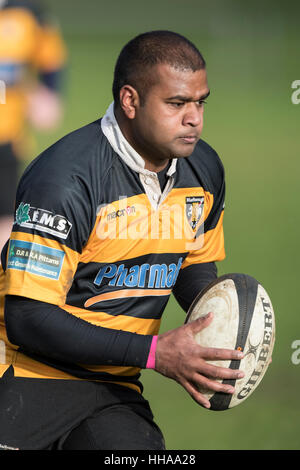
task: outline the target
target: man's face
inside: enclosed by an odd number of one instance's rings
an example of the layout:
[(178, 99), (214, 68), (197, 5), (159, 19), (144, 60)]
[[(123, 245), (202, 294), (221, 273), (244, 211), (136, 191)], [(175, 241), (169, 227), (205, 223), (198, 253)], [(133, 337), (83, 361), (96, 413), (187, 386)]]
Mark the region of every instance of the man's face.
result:
[(205, 68), (194, 72), (190, 70), (182, 71), (165, 64), (156, 65), (152, 73), (156, 73), (156, 82), (147, 93), (144, 103), (137, 106), (135, 117), (132, 122), (132, 129), (135, 148), (145, 159), (158, 164), (167, 159), (178, 157), (187, 157), (192, 153), (202, 131), (203, 123), (204, 100), (209, 93)]

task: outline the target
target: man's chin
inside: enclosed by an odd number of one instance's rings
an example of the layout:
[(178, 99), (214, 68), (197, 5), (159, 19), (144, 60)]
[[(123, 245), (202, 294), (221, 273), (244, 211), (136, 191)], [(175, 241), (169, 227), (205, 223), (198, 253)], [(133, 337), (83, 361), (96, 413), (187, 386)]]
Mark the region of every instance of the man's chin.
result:
[(180, 147), (182, 148), (177, 148), (174, 154), (176, 157), (177, 158), (185, 158), (191, 155), (195, 149), (196, 143), (192, 144), (187, 144), (183, 146)]

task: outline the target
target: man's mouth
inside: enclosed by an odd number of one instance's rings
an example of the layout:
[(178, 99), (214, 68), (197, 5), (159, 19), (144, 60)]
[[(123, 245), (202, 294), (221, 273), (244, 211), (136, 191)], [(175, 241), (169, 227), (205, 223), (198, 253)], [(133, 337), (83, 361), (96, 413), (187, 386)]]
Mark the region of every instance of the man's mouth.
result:
[(193, 134), (191, 135), (181, 136), (180, 139), (185, 143), (189, 144), (193, 144), (197, 142), (198, 138), (198, 136)]

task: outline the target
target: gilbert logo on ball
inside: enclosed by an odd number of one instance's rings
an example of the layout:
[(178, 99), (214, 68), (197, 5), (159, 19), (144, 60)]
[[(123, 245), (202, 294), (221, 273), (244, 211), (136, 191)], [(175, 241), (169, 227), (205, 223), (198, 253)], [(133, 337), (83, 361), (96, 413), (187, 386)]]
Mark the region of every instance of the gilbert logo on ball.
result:
[(234, 380), (223, 380), (223, 382), (235, 386), (235, 391), (234, 395), (206, 390), (200, 390), (209, 400), (211, 404), (211, 410), (224, 410), (239, 405), (253, 393), (261, 381), (269, 366), (275, 341), (275, 318), (271, 301), (266, 291), (258, 281), (249, 275), (235, 273), (222, 276), (210, 284), (197, 296), (189, 309), (186, 322), (190, 322), (213, 311), (213, 320), (209, 326), (195, 335), (196, 342), (205, 347), (211, 347), (231, 349), (237, 349), (244, 352), (243, 360), (225, 361), (210, 361), (211, 363), (221, 367), (228, 367), (232, 369), (240, 369), (246, 374), (242, 379)]

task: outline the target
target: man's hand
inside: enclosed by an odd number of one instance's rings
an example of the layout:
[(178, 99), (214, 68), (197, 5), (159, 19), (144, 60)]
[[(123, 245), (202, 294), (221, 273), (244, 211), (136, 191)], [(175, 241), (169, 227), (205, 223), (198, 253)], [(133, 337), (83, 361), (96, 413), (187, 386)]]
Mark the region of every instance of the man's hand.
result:
[(234, 393), (234, 389), (232, 386), (220, 383), (212, 379), (238, 379), (243, 377), (244, 373), (240, 370), (232, 370), (228, 368), (218, 367), (206, 362), (212, 360), (240, 360), (244, 354), (236, 350), (203, 347), (197, 344), (194, 338), (195, 334), (209, 325), (214, 317), (211, 313), (206, 316), (184, 325), (176, 329), (169, 331), (158, 336), (155, 358), (155, 370), (164, 375), (175, 380), (182, 385), (195, 401), (208, 409), (211, 405), (204, 395), (199, 392), (198, 386), (217, 392)]

